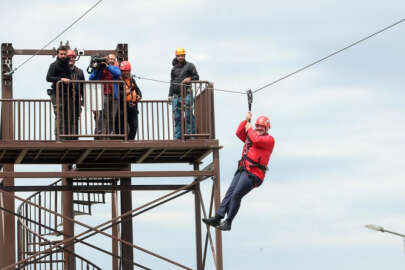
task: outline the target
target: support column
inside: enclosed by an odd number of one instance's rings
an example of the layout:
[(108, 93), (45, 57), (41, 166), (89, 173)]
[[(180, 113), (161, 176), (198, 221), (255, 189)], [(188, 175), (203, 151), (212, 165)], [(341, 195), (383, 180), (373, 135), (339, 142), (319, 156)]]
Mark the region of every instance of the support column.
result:
[[(15, 245), (16, 241), (15, 236), (15, 216), (4, 211), (0, 211), (2, 212), (2, 220), (0, 220), (0, 227), (2, 236), (2, 241), (0, 244), (0, 268), (15, 263), (16, 254)], [(10, 211), (15, 212), (15, 199), (8, 196), (3, 196), (2, 201), (4, 208)], [(14, 186), (14, 178), (3, 178), (3, 186)], [(14, 172), (14, 164), (6, 164), (2, 167), (4, 172)], [(14, 192), (11, 193), (14, 194)]]
[[(216, 149), (213, 152), (213, 159), (215, 174), (214, 178), (215, 192), (215, 196), (214, 200), (215, 206), (215, 210), (217, 211), (219, 207), (221, 202), (220, 195), (220, 170), (219, 155), (219, 151), (220, 150)], [(216, 228), (215, 232), (216, 238), (216, 244), (217, 266), (216, 270), (223, 270), (223, 265), (222, 244), (222, 232)]]
[[(73, 191), (62, 191), (62, 211), (63, 215), (70, 218), (74, 219), (73, 212)], [(65, 244), (64, 259), (64, 269), (69, 270), (75, 270), (75, 259), (73, 255), (68, 252), (74, 253), (74, 246), (72, 240)], [(63, 228), (64, 238), (63, 236), (64, 241), (69, 238), (74, 236), (74, 223), (66, 219), (63, 219)], [(72, 180), (67, 178), (62, 178), (62, 186), (72, 186)], [(66, 164), (62, 164), (62, 171), (70, 171), (73, 166)]]
[[(0, 245), (0, 268), (7, 265), (15, 263), (16, 253), (15, 246), (16, 242), (15, 235), (15, 217), (12, 215), (3, 211), (0, 211), (2, 213), (0, 223), (0, 234), (2, 235)], [(13, 98), (12, 74), (5, 75), (5, 73), (9, 72), (12, 67), (12, 58), (14, 54), (14, 50), (11, 43), (3, 43), (1, 46), (1, 74), (2, 98)], [(3, 102), (1, 110), (0, 135), (2, 140), (10, 141), (14, 139), (13, 106), (12, 102)], [(2, 196), (1, 202), (3, 207), (15, 213), (15, 199), (8, 196)], [(3, 172), (14, 172), (14, 164), (3, 164)], [(14, 186), (14, 178), (3, 178), (3, 186)]]
[[(203, 270), (202, 257), (202, 246), (201, 225), (201, 205), (199, 197), (200, 185), (199, 183), (194, 186), (194, 194), (195, 214), (195, 218), (196, 246), (196, 262), (197, 270)], [(194, 170), (199, 170), (199, 163), (194, 163)]]
[[(112, 219), (116, 218), (118, 215), (117, 211), (118, 211), (117, 191), (112, 191), (111, 195), (112, 213)], [(118, 241), (114, 239), (112, 239), (112, 252), (114, 255), (118, 255)], [(115, 270), (119, 270), (119, 259), (113, 256), (112, 259), (112, 269)], [(119, 237), (118, 226), (118, 224), (112, 226), (112, 235), (117, 238)], [(114, 180), (113, 184), (115, 187), (116, 183), (115, 180)]]
[[(121, 195), (121, 215), (131, 210), (132, 210), (132, 197), (131, 190), (126, 190), (125, 187), (131, 185), (131, 178), (121, 178), (120, 183), (123, 188), (120, 193)], [(134, 262), (133, 253), (133, 248), (130, 246), (121, 243), (121, 256), (126, 259), (122, 261), (122, 270), (133, 270), (133, 260)], [(133, 229), (132, 216), (130, 215), (122, 219), (121, 228), (121, 239), (133, 243)], [(130, 164), (127, 169), (131, 170), (130, 169)]]

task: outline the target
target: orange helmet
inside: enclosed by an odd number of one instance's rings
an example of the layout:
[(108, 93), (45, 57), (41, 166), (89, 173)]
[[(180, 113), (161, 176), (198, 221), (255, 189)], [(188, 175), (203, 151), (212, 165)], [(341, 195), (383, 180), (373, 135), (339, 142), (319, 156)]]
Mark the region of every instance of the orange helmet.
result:
[(75, 58), (76, 56), (76, 54), (74, 50), (70, 49), (68, 50), (67, 51), (67, 57)]
[(122, 61), (120, 65), (120, 70), (123, 71), (131, 71), (131, 66), (129, 62), (130, 61)]
[(266, 131), (270, 129), (270, 121), (268, 117), (264, 116), (259, 116), (256, 121), (255, 125), (259, 125), (264, 126), (266, 127)]
[(184, 48), (177, 48), (175, 52), (175, 54), (176, 56), (181, 55), (185, 55), (186, 53)]

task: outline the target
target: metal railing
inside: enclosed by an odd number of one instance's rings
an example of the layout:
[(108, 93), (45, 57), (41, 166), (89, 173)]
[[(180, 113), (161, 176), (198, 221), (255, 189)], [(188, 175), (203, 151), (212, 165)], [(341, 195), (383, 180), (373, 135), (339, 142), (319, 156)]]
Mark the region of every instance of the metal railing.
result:
[[(58, 82), (56, 92), (50, 99), (0, 99), (0, 104), (2, 116), (2, 127), (10, 127), (14, 141), (37, 141), (109, 139), (128, 140), (129, 127), (128, 122), (128, 103), (124, 94), (122, 81), (71, 81), (69, 83)], [(143, 141), (170, 140), (175, 140), (176, 124), (181, 133), (181, 139), (199, 138), (204, 139), (215, 139), (214, 99), (212, 83), (202, 81), (192, 81), (189, 87), (182, 87), (181, 95), (178, 99), (180, 111), (175, 111), (168, 100), (142, 100), (137, 102), (137, 112), (138, 126), (135, 139)], [(104, 90), (108, 85), (117, 86), (118, 92), (117, 100)]]
[[(18, 217), (17, 222), (18, 252), (18, 261), (25, 259), (38, 252), (46, 250), (63, 240), (63, 235), (61, 226), (63, 221), (61, 217), (30, 204), (26, 203), (22, 203), (17, 210)], [(95, 192), (86, 194), (79, 192), (73, 192), (73, 207), (74, 213), (85, 214), (91, 214), (91, 205), (95, 203), (105, 203), (105, 196), (104, 192)], [(28, 197), (26, 200), (32, 203), (58, 213), (62, 213), (61, 193), (54, 191), (37, 192)], [(40, 260), (28, 262), (24, 265), (19, 266), (19, 269), (64, 269), (65, 263), (63, 250), (61, 248), (59, 251), (43, 256)], [(71, 253), (75, 260), (75, 269), (87, 269), (91, 270), (100, 268), (77, 254)], [(61, 179), (51, 184), (51, 186), (61, 185)], [(73, 185), (84, 185), (79, 179), (78, 184), (73, 181)], [(85, 209), (80, 208), (84, 205), (88, 207)], [(93, 185), (93, 183), (88, 183), (85, 185)]]
[[(207, 81), (192, 81), (190, 86), (181, 85), (181, 97), (184, 104), (181, 106), (182, 110), (181, 118), (182, 128), (182, 139), (191, 137), (211, 139), (215, 138), (215, 130), (214, 107), (213, 84)], [(192, 127), (194, 124), (195, 128)]]

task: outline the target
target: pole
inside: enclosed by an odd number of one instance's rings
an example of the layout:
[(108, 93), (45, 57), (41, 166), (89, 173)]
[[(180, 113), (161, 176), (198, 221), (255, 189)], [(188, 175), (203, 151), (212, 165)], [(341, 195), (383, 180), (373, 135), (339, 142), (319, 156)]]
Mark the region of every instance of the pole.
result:
[[(219, 207), (221, 202), (220, 199), (220, 178), (219, 155), (219, 151), (220, 150), (216, 149), (213, 152), (214, 171), (215, 198), (215, 210), (217, 211)], [(216, 238), (216, 248), (217, 262), (217, 266), (216, 270), (223, 270), (222, 239), (222, 232), (216, 228), (215, 232)]]
[[(195, 221), (196, 243), (196, 260), (197, 270), (203, 270), (202, 257), (202, 246), (201, 225), (201, 208), (199, 196), (200, 187), (199, 183), (194, 186), (194, 193), (195, 215)], [(194, 166), (194, 170), (199, 170), (199, 163), (197, 162), (193, 164)]]
[[(62, 207), (63, 215), (68, 217), (72, 219), (74, 218), (73, 213), (73, 191), (62, 191)], [(72, 254), (74, 253), (74, 244), (73, 240), (65, 243), (64, 260), (64, 269), (71, 270), (75, 270), (75, 258)], [(74, 236), (74, 226), (73, 222), (67, 219), (63, 219), (63, 225), (64, 241)], [(72, 179), (64, 178), (63, 177), (62, 182), (62, 186), (72, 186)], [(69, 164), (62, 164), (62, 171), (70, 171), (73, 167)]]

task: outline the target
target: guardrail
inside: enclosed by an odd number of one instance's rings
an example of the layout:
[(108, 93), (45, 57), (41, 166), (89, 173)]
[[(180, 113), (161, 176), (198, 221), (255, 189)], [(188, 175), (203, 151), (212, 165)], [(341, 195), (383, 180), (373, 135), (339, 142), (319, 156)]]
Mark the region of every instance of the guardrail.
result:
[[(7, 129), (14, 141), (37, 141), (110, 139), (127, 140), (130, 129), (128, 123), (128, 108), (133, 104), (128, 104), (123, 89), (123, 81), (72, 81), (68, 83), (58, 82), (55, 95), (49, 99), (0, 99), (0, 103), (2, 115), (2, 129)], [(187, 87), (181, 87), (181, 95), (177, 100), (180, 104), (180, 113), (174, 111), (168, 100), (142, 100), (137, 102), (137, 112), (138, 126), (135, 139), (140, 141), (171, 140), (175, 139), (176, 123), (181, 125), (181, 140), (194, 138), (207, 139), (215, 139), (215, 125), (213, 87), (211, 83), (203, 81), (194, 81)], [(112, 100), (111, 96), (104, 91), (107, 84), (117, 85), (119, 90), (117, 99)]]

